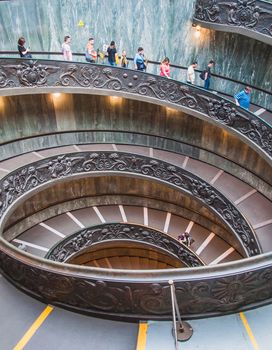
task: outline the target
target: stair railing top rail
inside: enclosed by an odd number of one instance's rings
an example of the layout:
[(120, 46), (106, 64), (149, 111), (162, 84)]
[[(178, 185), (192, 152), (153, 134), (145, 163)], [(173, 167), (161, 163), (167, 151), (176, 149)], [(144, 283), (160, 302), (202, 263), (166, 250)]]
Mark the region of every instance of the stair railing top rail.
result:
[[(244, 86), (248, 86), (252, 88), (256, 92), (259, 94), (264, 94), (272, 97), (272, 92), (264, 88), (254, 85), (247, 81), (242, 81), (223, 75), (219, 73), (212, 72), (211, 75), (216, 78), (221, 79), (219, 80), (229, 82), (237, 84), (237, 91)], [(57, 51), (53, 52), (47, 51), (32, 51), (33, 56), (37, 55), (40, 56), (48, 56), (44, 59), (48, 59), (51, 56), (58, 56), (62, 58), (62, 53)], [(9, 58), (3, 55), (9, 55), (15, 56), (12, 58), (18, 58), (18, 51), (9, 50), (11, 51), (0, 51), (0, 59), (1, 58)], [(184, 81), (186, 81), (185, 76), (188, 67), (179, 64), (171, 63), (170, 67), (184, 72)], [(83, 64), (85, 61), (85, 53), (74, 52), (72, 56), (83, 58)], [(212, 89), (212, 91), (218, 92), (223, 94), (227, 96), (231, 96), (229, 93), (217, 87), (217, 89)], [(154, 65), (158, 67), (160, 66), (161, 62), (153, 60), (148, 60), (148, 64)], [(272, 108), (268, 108), (262, 105), (258, 102), (254, 102), (255, 105), (261, 107), (265, 107), (268, 111), (272, 112)], [(98, 58), (98, 63), (105, 63), (105, 61)], [(127, 57), (128, 61), (133, 62), (133, 58)], [(203, 70), (197, 69), (194, 70), (199, 73)], [(78, 61), (73, 61), (78, 63)], [(37, 58), (32, 58), (35, 59)]]
[(218, 124), (242, 139), (258, 152), (270, 164), (272, 160), (272, 126), (256, 115), (244, 109), (237, 106), (231, 101), (226, 98), (219, 96), (197, 86), (155, 75), (124, 68), (94, 64), (44, 60), (24, 60), (11, 58), (0, 59), (0, 95), (5, 95), (32, 93), (67, 92), (104, 94), (106, 93), (140, 100), (176, 108), (205, 120)]

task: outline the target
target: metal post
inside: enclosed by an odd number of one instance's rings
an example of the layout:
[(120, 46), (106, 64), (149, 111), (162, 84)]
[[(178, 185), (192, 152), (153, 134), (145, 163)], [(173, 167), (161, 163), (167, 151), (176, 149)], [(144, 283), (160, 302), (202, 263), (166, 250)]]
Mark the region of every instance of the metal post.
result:
[[(172, 309), (173, 317), (173, 333), (175, 338), (175, 342), (180, 341), (186, 341), (190, 339), (193, 333), (193, 329), (189, 323), (181, 320), (180, 310), (179, 309), (176, 296), (175, 288), (173, 280), (169, 280), (168, 282), (170, 286), (171, 294)], [(177, 315), (178, 321), (176, 321), (176, 313)], [(178, 349), (177, 346), (176, 344), (176, 349)]]
[(173, 333), (175, 342), (175, 346), (176, 350), (179, 350), (178, 342), (177, 337), (177, 326), (175, 310), (174, 291), (174, 285), (172, 280), (169, 280), (168, 282), (170, 286), (171, 296), (172, 311), (173, 323)]

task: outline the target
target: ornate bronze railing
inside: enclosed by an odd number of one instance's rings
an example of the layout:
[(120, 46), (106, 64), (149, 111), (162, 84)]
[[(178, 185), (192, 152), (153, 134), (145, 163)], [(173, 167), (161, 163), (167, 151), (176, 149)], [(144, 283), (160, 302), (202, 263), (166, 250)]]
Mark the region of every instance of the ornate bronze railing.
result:
[(125, 69), (94, 64), (71, 63), (56, 61), (37, 61), (14, 59), (0, 59), (0, 94), (18, 94), (52, 92), (67, 92), (100, 94), (104, 93), (151, 102), (182, 110), (193, 115), (211, 122), (216, 123), (236, 134), (253, 147), (271, 164), (272, 151), (272, 127), (252, 113), (235, 105), (230, 101), (200, 88), (173, 80), (169, 80), (163, 77)]
[(195, 24), (201, 24), (202, 26), (218, 30), (233, 32), (245, 35), (267, 43), (267, 44), (272, 45), (272, 3), (258, 0), (196, 0), (194, 19)]
[(204, 265), (201, 259), (185, 245), (168, 235), (152, 228), (133, 224), (123, 223), (107, 223), (87, 228), (68, 236), (59, 242), (53, 247), (49, 251), (44, 258), (60, 262), (65, 262), (69, 261), (86, 249), (96, 244), (107, 241), (120, 241), (139, 242), (146, 243), (151, 246), (160, 248), (168, 254), (170, 254), (179, 260), (188, 267), (195, 267)]
[[(152, 271), (140, 272), (97, 269), (64, 264), (42, 259), (20, 251), (0, 236), (0, 264), (2, 273), (15, 285), (31, 295), (44, 301), (85, 313), (115, 317), (124, 317), (133, 319), (146, 318), (169, 318), (171, 314), (168, 280), (173, 279), (176, 284), (178, 302), (185, 316), (193, 317), (231, 312), (254, 305), (268, 302), (272, 295), (272, 254), (231, 264), (223, 264), (223, 267), (202, 267), (161, 271)], [(220, 193), (203, 181), (184, 170), (161, 161), (157, 161), (141, 156), (134, 156), (124, 153), (97, 152), (97, 153), (82, 152), (60, 156), (42, 160), (14, 171), (1, 180), (0, 187), (1, 215), (1, 226), (5, 223), (11, 210), (34, 191), (39, 191), (54, 181), (61, 181), (69, 177), (95, 175), (106, 173), (145, 176), (155, 180), (159, 180), (193, 195), (218, 213), (236, 232), (241, 232), (240, 240), (245, 244), (251, 255), (256, 253), (259, 248), (254, 235), (241, 215)]]
[(107, 172), (118, 174), (129, 174), (132, 176), (144, 176), (156, 181), (160, 181), (167, 184), (192, 196), (215, 213), (231, 230), (236, 237), (246, 255), (251, 256), (261, 253), (260, 246), (253, 230), (244, 217), (230, 201), (216, 189), (211, 185), (197, 176), (186, 170), (172, 165), (163, 161), (157, 160), (143, 156), (127, 153), (97, 152), (95, 153), (83, 152), (67, 154), (48, 158), (18, 169), (12, 172), (4, 178), (0, 180), (0, 213), (1, 223), (9, 208), (14, 202), (17, 203), (23, 196), (31, 191), (36, 191), (42, 186), (48, 184), (52, 184), (54, 180), (64, 179), (75, 175), (84, 176), (99, 174), (103, 174)]
[[(213, 85), (212, 90), (214, 92), (222, 93), (224, 96), (231, 97), (233, 96), (233, 90), (234, 86), (237, 91), (246, 86), (252, 87), (253, 91), (251, 100), (253, 105), (264, 108), (271, 112), (271, 103), (268, 102), (272, 95), (271, 91), (259, 86), (254, 85), (250, 79), (242, 81), (232, 78), (229, 76), (223, 75), (218, 72), (212, 72), (211, 74), (214, 79), (215, 77), (216, 89)], [(180, 64), (171, 63), (170, 66), (172, 71), (171, 76), (173, 75), (177, 79), (181, 81), (186, 81), (187, 77), (187, 71), (188, 67)], [(32, 53), (35, 59), (40, 57), (44, 59), (56, 60), (56, 56), (60, 60), (64, 59), (63, 58), (62, 52), (33, 51)], [(159, 69), (161, 62), (148, 59), (148, 73), (151, 67), (152, 73), (155, 68)], [(5, 57), (18, 57), (18, 51), (0, 51), (0, 55), (4, 58)], [(85, 62), (85, 53), (73, 52), (73, 56), (76, 62)], [(104, 60), (98, 58), (98, 63), (105, 64)], [(133, 62), (134, 58), (128, 57), (128, 62)], [(199, 68), (194, 70), (198, 73), (202, 72), (201, 68)], [(201, 81), (202, 85), (204, 83)]]

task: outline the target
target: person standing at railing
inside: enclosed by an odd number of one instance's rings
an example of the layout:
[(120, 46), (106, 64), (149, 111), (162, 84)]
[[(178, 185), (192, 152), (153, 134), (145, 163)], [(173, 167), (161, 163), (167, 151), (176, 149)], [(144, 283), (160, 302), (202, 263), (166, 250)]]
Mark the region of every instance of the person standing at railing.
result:
[(208, 90), (210, 86), (211, 74), (211, 69), (214, 65), (214, 60), (210, 60), (208, 64), (206, 69), (202, 72), (201, 71), (200, 77), (203, 81), (204, 79), (204, 88)]
[(115, 41), (111, 41), (110, 45), (107, 49), (107, 51), (106, 56), (108, 57), (108, 61), (111, 66), (116, 66), (117, 64), (116, 65), (117, 57), (115, 56), (118, 56), (116, 48)]
[(251, 91), (252, 91), (250, 87), (246, 86), (244, 90), (241, 91), (234, 95), (235, 101), (237, 106), (239, 106), (247, 110), (248, 110), (250, 105)]
[(128, 61), (126, 55), (126, 51), (124, 50), (122, 51), (121, 62), (121, 67), (124, 68), (128, 68)]
[(32, 55), (30, 53), (30, 48), (25, 48), (25, 46), (24, 46), (26, 42), (25, 38), (24, 37), (20, 37), (18, 40), (18, 50), (21, 58), (32, 58)]
[(92, 38), (89, 38), (86, 48), (86, 52), (85, 55), (86, 61), (92, 63), (96, 63), (97, 61), (97, 52), (94, 48), (94, 38), (90, 37)]
[(72, 61), (72, 53), (70, 45), (71, 41), (71, 37), (68, 35), (64, 37), (64, 43), (62, 45), (62, 49), (63, 59), (66, 61)]
[(165, 77), (170, 78), (170, 61), (168, 57), (165, 57), (161, 63), (160, 68), (160, 76), (164, 76)]
[(141, 47), (139, 47), (134, 59), (134, 66), (136, 70), (145, 71), (146, 67), (144, 55), (144, 49)]
[(198, 63), (195, 61), (188, 67), (187, 72), (187, 83), (193, 84), (194, 86), (195, 82), (195, 68), (197, 67)]

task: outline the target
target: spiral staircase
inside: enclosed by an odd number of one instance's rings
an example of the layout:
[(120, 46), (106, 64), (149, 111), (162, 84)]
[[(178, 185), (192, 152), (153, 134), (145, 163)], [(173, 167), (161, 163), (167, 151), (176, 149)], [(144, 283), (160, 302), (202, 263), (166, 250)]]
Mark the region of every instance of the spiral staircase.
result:
[[(171, 320), (171, 301), (168, 280), (173, 280), (176, 286), (178, 304), (183, 317), (196, 320), (201, 317), (226, 315), (271, 303), (272, 241), (271, 237), (272, 219), (271, 171), (272, 133), (270, 114), (265, 112), (264, 118), (238, 107), (229, 99), (197, 87), (145, 73), (99, 65), (43, 60), (36, 61), (4, 58), (0, 60), (1, 151), (0, 168), (0, 213), (1, 217), (0, 258), (1, 272), (15, 287), (38, 300), (60, 308), (59, 314), (66, 313), (62, 308), (89, 315), (124, 321), (155, 320)], [(129, 337), (124, 349), (130, 349), (129, 336), (135, 337), (136, 327), (123, 323), (123, 338)], [(186, 231), (193, 237), (193, 242), (189, 247), (178, 239)], [(8, 290), (8, 284), (3, 282), (2, 290)]]

